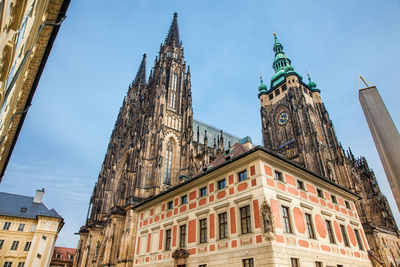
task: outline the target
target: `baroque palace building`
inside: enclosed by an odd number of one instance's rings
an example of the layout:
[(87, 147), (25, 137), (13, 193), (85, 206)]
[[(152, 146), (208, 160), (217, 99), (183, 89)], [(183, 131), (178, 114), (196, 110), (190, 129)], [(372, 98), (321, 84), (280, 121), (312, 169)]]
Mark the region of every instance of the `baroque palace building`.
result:
[(0, 103), (1, 107), (0, 112), (0, 183), (4, 174), (20, 132), (27, 113), (31, 105), (32, 100), (49, 55), (60, 27), (66, 15), (70, 0), (0, 0)]
[[(305, 262), (313, 266), (370, 266), (369, 259), (377, 266), (390, 266), (400, 259), (398, 231), (389, 207), (364, 159), (355, 159), (351, 152), (346, 156), (337, 140), (330, 120), (314, 83), (305, 84), (294, 70), (276, 38), (274, 48), (276, 55), (274, 66), (275, 72), (269, 91), (262, 81), (258, 91), (261, 104), (262, 129), (265, 148), (252, 146), (250, 138), (238, 138), (199, 121), (193, 119), (190, 68), (184, 60), (184, 52), (179, 35), (177, 16), (175, 12), (167, 37), (161, 46), (148, 80), (146, 76), (146, 55), (144, 55), (135, 79), (129, 87), (118, 115), (103, 164), (91, 197), (86, 224), (79, 230), (80, 238), (74, 266), (224, 266), (229, 263), (235, 266), (295, 266)], [(221, 227), (225, 227), (226, 235), (220, 235)], [(226, 252), (232, 250), (230, 257)], [(358, 195), (364, 198), (358, 201)]]

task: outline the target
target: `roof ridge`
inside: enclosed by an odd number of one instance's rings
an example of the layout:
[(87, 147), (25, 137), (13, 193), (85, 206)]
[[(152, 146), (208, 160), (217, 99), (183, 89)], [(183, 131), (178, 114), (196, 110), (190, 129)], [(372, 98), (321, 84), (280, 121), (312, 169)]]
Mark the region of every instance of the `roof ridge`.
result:
[(236, 138), (240, 140), (241, 138), (232, 134), (231, 133), (224, 130), (220, 128), (218, 128), (208, 123), (206, 123), (198, 119), (195, 119), (194, 117), (193, 121), (196, 121), (207, 126), (208, 127), (213, 128), (215, 130), (220, 131), (222, 130), (225, 136), (226, 135), (227, 135), (231, 137)]

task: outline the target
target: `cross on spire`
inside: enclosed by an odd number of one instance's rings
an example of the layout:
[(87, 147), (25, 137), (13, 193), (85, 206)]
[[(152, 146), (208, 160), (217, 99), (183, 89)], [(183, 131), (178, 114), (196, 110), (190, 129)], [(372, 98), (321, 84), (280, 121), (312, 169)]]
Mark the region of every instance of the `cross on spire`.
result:
[(143, 58), (142, 60), (139, 68), (134, 81), (133, 84), (133, 86), (136, 86), (140, 84), (146, 84), (146, 54), (143, 54)]
[(178, 25), (177, 18), (178, 14), (175, 12), (167, 37), (165, 40), (165, 44), (168, 45), (173, 45), (178, 46), (180, 45), (180, 41)]

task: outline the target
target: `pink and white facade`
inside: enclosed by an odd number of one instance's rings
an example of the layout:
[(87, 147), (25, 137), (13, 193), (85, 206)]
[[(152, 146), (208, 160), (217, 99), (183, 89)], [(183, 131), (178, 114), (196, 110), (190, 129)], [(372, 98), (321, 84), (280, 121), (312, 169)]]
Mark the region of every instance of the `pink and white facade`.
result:
[(125, 224), (126, 228), (137, 233), (132, 235), (127, 250), (134, 250), (133, 262), (120, 266), (285, 266), (371, 266), (367, 252), (369, 247), (354, 205), (357, 196), (346, 190), (290, 162), (284, 160), (260, 147), (256, 147), (206, 172), (138, 205), (127, 207), (127, 217), (130, 222)]

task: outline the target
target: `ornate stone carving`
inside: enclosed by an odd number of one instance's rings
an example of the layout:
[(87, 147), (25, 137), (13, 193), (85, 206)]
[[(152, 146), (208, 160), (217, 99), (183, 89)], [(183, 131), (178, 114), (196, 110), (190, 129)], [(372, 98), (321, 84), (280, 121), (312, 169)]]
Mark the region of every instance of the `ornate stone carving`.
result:
[(274, 220), (271, 208), (267, 200), (265, 198), (260, 208), (260, 212), (262, 220), (261, 226), (263, 235), (265, 239), (265, 240), (270, 241), (274, 239), (275, 231)]
[(185, 249), (176, 249), (172, 254), (172, 258), (174, 258), (176, 260), (182, 258), (187, 258), (189, 256), (189, 252)]

